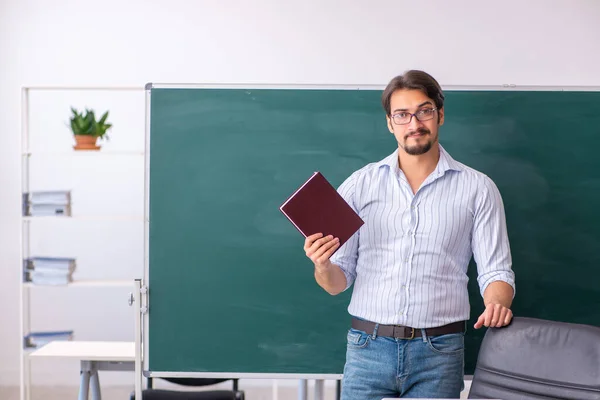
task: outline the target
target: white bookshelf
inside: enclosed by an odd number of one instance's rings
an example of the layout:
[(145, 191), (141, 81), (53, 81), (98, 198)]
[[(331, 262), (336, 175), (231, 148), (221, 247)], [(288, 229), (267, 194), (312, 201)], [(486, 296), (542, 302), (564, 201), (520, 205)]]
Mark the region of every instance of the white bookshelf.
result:
[[(139, 213), (130, 213), (116, 214), (112, 212), (98, 213), (80, 212), (77, 206), (82, 204), (71, 200), (71, 216), (26, 216), (21, 213), (21, 246), (19, 267), (20, 303), (20, 335), (19, 339), (20, 359), (20, 400), (30, 400), (32, 380), (31, 365), (31, 353), (38, 349), (24, 347), (24, 337), (31, 332), (32, 322), (32, 292), (52, 296), (58, 291), (67, 290), (71, 291), (91, 289), (129, 289), (133, 292), (135, 285), (134, 279), (111, 279), (107, 276), (100, 279), (77, 279), (77, 265), (73, 282), (61, 285), (42, 285), (23, 281), (23, 260), (29, 257), (42, 256), (63, 256), (59, 254), (32, 254), (32, 226), (38, 223), (48, 224), (101, 223), (105, 224), (109, 222), (117, 226), (122, 223), (139, 223), (142, 228), (145, 220), (143, 213), (143, 201), (139, 208)], [(74, 150), (71, 143), (67, 143), (64, 137), (57, 136), (57, 145), (49, 148), (43, 143), (36, 143), (31, 131), (32, 123), (31, 93), (45, 92), (45, 96), (52, 92), (69, 93), (80, 99), (88, 92), (102, 92), (118, 98), (119, 94), (138, 92), (143, 100), (144, 87), (98, 87), (94, 86), (84, 87), (66, 87), (58, 86), (36, 87), (22, 87), (21, 106), (22, 110), (21, 133), (21, 193), (49, 189), (36, 187), (32, 182), (32, 171), (36, 168), (52, 168), (57, 164), (57, 160), (77, 160), (78, 166), (85, 163), (89, 160), (94, 162), (97, 170), (99, 162), (102, 166), (129, 158), (137, 160), (144, 165), (145, 153), (129, 146), (123, 149), (104, 146), (98, 151), (88, 151)], [(144, 129), (140, 129), (139, 135), (143, 144), (140, 148), (145, 148), (145, 136)], [(66, 108), (64, 116), (58, 117), (68, 121), (70, 111)], [(138, 122), (140, 115), (132, 115), (131, 118)], [(72, 330), (69, 325), (56, 330)], [(123, 305), (127, 308), (127, 298), (123, 297)], [(59, 312), (69, 313), (68, 308)], [(141, 268), (138, 278), (144, 273)], [(145, 120), (141, 118), (142, 128)], [(144, 184), (142, 176), (140, 186)], [(66, 125), (65, 130), (71, 130)], [(61, 187), (56, 190), (66, 189)]]

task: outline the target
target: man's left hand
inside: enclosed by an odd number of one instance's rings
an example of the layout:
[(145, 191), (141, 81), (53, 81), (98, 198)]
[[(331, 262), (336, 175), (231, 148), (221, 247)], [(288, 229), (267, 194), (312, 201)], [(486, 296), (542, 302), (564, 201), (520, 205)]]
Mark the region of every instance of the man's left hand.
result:
[(488, 327), (495, 327), (497, 328), (505, 326), (509, 324), (512, 318), (512, 312), (509, 308), (505, 307), (500, 304), (493, 304), (489, 303), (486, 307), (485, 311), (481, 314), (474, 326), (475, 329), (479, 329), (483, 326)]

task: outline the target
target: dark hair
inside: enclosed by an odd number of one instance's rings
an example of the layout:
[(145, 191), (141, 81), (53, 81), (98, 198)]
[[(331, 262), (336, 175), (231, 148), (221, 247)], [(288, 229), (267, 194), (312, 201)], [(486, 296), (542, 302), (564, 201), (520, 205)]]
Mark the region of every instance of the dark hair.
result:
[(382, 105), (388, 117), (391, 113), (391, 95), (397, 90), (403, 89), (420, 90), (435, 102), (436, 108), (441, 109), (444, 103), (444, 95), (440, 85), (432, 76), (423, 71), (417, 70), (409, 70), (402, 75), (396, 76), (389, 82), (382, 95)]

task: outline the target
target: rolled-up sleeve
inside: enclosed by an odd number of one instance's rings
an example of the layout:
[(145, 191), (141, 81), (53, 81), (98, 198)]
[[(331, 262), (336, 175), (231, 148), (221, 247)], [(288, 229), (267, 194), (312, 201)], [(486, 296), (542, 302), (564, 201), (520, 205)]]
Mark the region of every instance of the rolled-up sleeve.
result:
[(478, 283), (482, 297), (489, 284), (495, 281), (504, 281), (513, 287), (513, 297), (516, 292), (514, 271), (512, 269), (512, 259), (508, 237), (504, 207), (500, 192), (494, 183), (489, 177), (485, 176), (476, 202), (472, 240), (472, 247), (478, 273)]
[[(330, 259), (331, 262), (339, 266), (345, 275), (347, 284), (345, 290), (347, 290), (353, 283), (356, 277), (356, 268), (358, 256), (359, 232), (357, 232), (351, 236), (347, 242), (342, 245)], [(358, 173), (356, 171), (342, 183), (338, 189), (338, 192), (356, 213), (358, 214), (357, 207), (355, 201), (355, 191)]]

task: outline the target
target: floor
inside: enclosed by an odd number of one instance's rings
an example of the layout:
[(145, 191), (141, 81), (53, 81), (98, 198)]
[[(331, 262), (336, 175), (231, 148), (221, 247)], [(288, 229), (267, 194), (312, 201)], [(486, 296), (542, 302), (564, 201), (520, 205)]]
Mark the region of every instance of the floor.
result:
[[(297, 388), (291, 387), (277, 387), (277, 399), (275, 399), (274, 390), (270, 387), (244, 387), (240, 384), (240, 389), (244, 390), (247, 400), (297, 400), (298, 393)], [(68, 387), (32, 387), (32, 393), (31, 400), (54, 400), (77, 399), (78, 393), (78, 388), (70, 386)], [(112, 387), (102, 387), (102, 400), (128, 400), (130, 395), (134, 387), (126, 387), (114, 386)], [(0, 400), (19, 400), (19, 387), (0, 387)], [(325, 387), (325, 400), (335, 400), (335, 388)], [(462, 392), (461, 399), (466, 399), (468, 394), (468, 383), (466, 389)], [(313, 393), (309, 391), (309, 400), (313, 398)]]
[[(54, 400), (77, 399), (79, 390), (75, 387), (37, 387), (32, 390), (31, 400)], [(102, 387), (102, 400), (128, 400), (133, 388), (127, 387)], [(274, 400), (272, 388), (251, 387), (243, 389), (247, 400)], [(19, 392), (18, 387), (0, 387), (0, 400), (19, 400)], [(297, 390), (294, 388), (278, 388), (278, 400), (297, 400)], [(326, 400), (335, 400), (335, 393), (332, 391), (326, 390)], [(309, 398), (313, 398), (312, 393)]]

